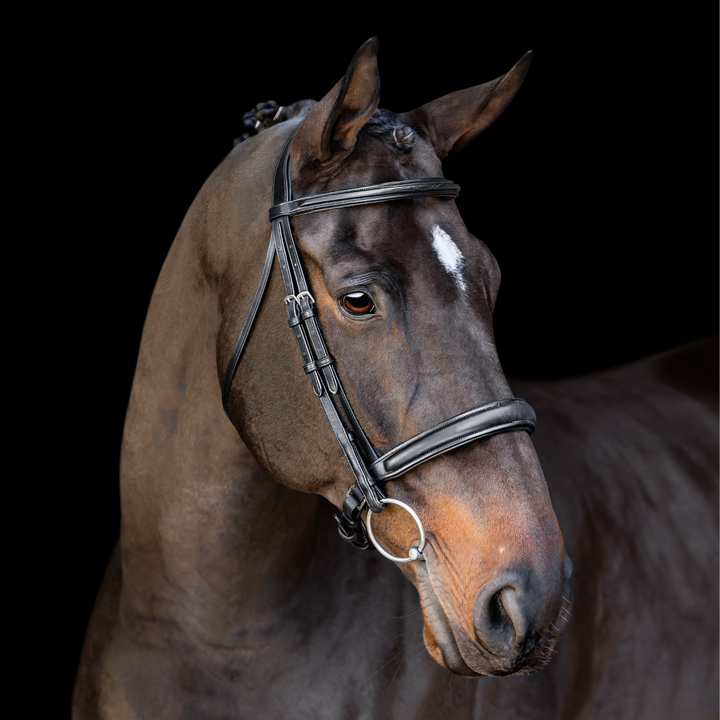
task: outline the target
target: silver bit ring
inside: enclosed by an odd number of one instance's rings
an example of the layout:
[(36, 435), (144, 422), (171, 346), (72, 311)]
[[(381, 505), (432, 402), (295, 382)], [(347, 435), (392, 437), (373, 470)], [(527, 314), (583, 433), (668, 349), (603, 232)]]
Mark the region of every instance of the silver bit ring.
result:
[(391, 504), (399, 506), (406, 510), (414, 520), (420, 532), (420, 541), (419, 546), (410, 548), (408, 557), (404, 558), (393, 556), (380, 546), (373, 533), (371, 523), (372, 511), (368, 508), (366, 523), (369, 538), (377, 550), (386, 558), (394, 562), (401, 563), (405, 563), (418, 560), (425, 560), (422, 554), (425, 544), (425, 535), (422, 523), (416, 512), (408, 505), (398, 500), (390, 498), (381, 498), (382, 504)]

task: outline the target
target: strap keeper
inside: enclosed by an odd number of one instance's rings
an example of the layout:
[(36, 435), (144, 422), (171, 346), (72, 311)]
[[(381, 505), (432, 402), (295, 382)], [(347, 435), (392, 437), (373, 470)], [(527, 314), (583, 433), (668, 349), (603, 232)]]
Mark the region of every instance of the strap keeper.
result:
[(308, 374), (312, 373), (318, 370), (318, 364), (316, 361), (312, 361), (308, 363), (303, 365), (304, 373)]
[(345, 524), (353, 529), (357, 527), (360, 522), (360, 515), (365, 506), (366, 502), (360, 489), (355, 483), (348, 491), (343, 503), (343, 508), (341, 516), (345, 522)]
[(334, 358), (328, 354), (326, 357), (310, 362), (304, 365), (303, 368), (306, 374), (309, 374), (334, 363)]

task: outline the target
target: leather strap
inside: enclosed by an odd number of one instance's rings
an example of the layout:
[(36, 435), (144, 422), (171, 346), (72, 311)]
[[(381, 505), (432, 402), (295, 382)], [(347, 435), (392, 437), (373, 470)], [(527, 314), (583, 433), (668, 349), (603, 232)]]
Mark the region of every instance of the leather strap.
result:
[[(381, 512), (385, 505), (380, 501), (385, 497), (379, 487), (374, 487), (367, 468), (367, 463), (356, 444), (360, 434), (363, 438), (362, 446), (367, 449), (371, 446), (360, 426), (344, 393), (340, 393), (340, 384), (327, 349), (315, 314), (314, 303), (294, 240), (289, 217), (281, 213), (275, 215), (272, 226), (278, 258), (285, 287), (289, 321), (302, 356), (304, 366), (325, 413), (329, 424), (344, 454), (366, 503), (375, 512)], [(273, 185), (273, 195), (274, 207), (287, 202), (291, 193), (289, 169), (289, 140), (279, 160)], [(342, 415), (331, 396), (336, 397), (342, 408)], [(373, 450), (369, 461), (377, 458)]]
[(460, 190), (459, 185), (441, 177), (397, 181), (353, 188), (314, 195), (276, 204), (268, 213), (271, 221), (281, 216), (294, 216), (343, 207), (371, 204), (411, 198), (432, 196), (456, 198)]
[(483, 405), (452, 417), (402, 443), (371, 464), (369, 470), (376, 483), (381, 483), (391, 479), (395, 479), (430, 459), (463, 445), (479, 439), (502, 433), (523, 430), (531, 434), (535, 430), (536, 416), (531, 406), (520, 398), (509, 398)]
[(224, 410), (229, 419), (229, 396), (233, 378), (237, 369), (264, 294), (272, 268), (275, 254), (274, 243), (272, 237), (268, 248), (260, 280), (241, 332), (236, 343), (234, 350), (225, 372), (222, 389), (222, 404)]

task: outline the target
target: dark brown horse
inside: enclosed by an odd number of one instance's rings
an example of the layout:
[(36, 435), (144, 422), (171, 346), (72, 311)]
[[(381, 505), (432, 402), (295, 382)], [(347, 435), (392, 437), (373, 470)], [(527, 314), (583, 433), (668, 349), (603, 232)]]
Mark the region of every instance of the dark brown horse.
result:
[[(88, 630), (75, 693), (74, 718), (437, 718), (712, 717), (717, 697), (715, 546), (717, 519), (714, 442), (717, 426), (712, 390), (717, 352), (714, 343), (703, 343), (597, 376), (560, 382), (514, 384), (513, 391), (534, 405), (540, 419), (534, 444), (524, 432), (501, 434), (456, 448), (385, 484), (386, 494), (415, 508), (427, 532), (424, 560), (398, 565), (406, 579), (379, 554), (351, 549), (338, 538), (331, 507), (341, 508), (353, 478), (302, 368), (283, 310), (285, 287), (274, 272), (229, 395), (229, 421), (222, 409), (220, 384), (252, 299), (267, 246), (273, 172), (288, 138), (294, 197), (405, 179), (440, 177), (442, 157), (461, 149), (503, 112), (524, 80), (530, 55), (496, 81), (449, 95), (403, 115), (378, 110), (377, 42), (371, 40), (359, 50), (343, 78), (321, 102), (294, 105), (231, 153), (197, 195), (166, 261), (148, 313), (125, 429), (121, 465), (122, 531)], [(496, 357), (491, 317), (501, 275), (488, 249), (467, 231), (451, 198), (424, 197), (305, 215), (292, 220), (326, 340), (360, 423), (379, 454), (453, 415), (512, 394)], [(373, 519), (379, 541), (395, 555), (405, 555), (418, 536), (416, 524), (398, 508), (389, 508)], [(576, 565), (574, 606), (569, 608), (570, 568), (556, 514)]]

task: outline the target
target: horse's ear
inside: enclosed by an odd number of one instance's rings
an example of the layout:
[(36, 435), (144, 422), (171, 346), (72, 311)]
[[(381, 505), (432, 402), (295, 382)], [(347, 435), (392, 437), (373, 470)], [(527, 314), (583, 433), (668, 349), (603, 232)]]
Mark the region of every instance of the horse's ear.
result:
[(357, 134), (378, 107), (380, 90), (380, 81), (377, 63), (378, 39), (374, 37), (363, 44), (355, 55), (344, 76), (322, 100), (314, 105), (297, 131), (291, 146), (291, 158), (294, 166), (298, 167), (307, 162), (317, 160), (326, 161), (335, 153), (347, 153), (354, 148)]
[(511, 102), (526, 76), (533, 53), (529, 51), (503, 76), (492, 81), (470, 88), (448, 94), (417, 109), (403, 114), (411, 126), (417, 128), (434, 147), (439, 158), (457, 152), (463, 148), (500, 116)]

